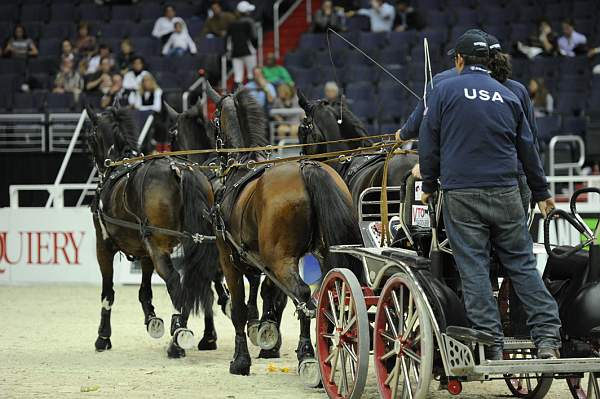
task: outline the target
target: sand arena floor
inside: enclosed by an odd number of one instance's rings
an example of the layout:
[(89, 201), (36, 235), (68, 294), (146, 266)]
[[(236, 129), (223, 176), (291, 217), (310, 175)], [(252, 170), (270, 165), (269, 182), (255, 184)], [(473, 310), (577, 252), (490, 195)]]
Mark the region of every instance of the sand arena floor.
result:
[[(92, 286), (60, 285), (38, 285), (34, 286), (0, 286), (0, 398), (146, 398), (150, 397), (207, 398), (276, 398), (281, 399), (326, 398), (325, 391), (305, 388), (296, 373), (297, 364), (294, 350), (297, 344), (298, 324), (289, 305), (286, 311), (282, 327), (283, 341), (282, 358), (277, 360), (256, 359), (258, 348), (249, 347), (254, 363), (249, 377), (233, 376), (228, 373), (228, 365), (233, 353), (234, 331), (230, 321), (220, 311), (216, 311), (216, 324), (219, 337), (217, 350), (209, 352), (188, 351), (187, 357), (182, 359), (168, 359), (166, 353), (168, 334), (157, 341), (149, 337), (143, 324), (143, 315), (137, 299), (137, 286), (117, 286), (112, 315), (112, 350), (96, 354), (94, 347), (100, 312), (100, 288)], [(483, 384), (473, 383), (465, 384), (461, 399), (508, 397), (509, 392), (502, 380)], [(158, 316), (164, 318), (167, 329), (170, 318), (171, 308), (164, 286), (154, 287), (154, 302)], [(565, 381), (556, 379), (548, 397), (554, 399), (570, 397)], [(371, 373), (364, 398), (378, 398), (374, 373)], [(194, 318), (189, 323), (199, 340), (203, 326), (200, 318)], [(453, 398), (447, 392), (436, 392), (435, 382), (431, 387), (431, 398)]]

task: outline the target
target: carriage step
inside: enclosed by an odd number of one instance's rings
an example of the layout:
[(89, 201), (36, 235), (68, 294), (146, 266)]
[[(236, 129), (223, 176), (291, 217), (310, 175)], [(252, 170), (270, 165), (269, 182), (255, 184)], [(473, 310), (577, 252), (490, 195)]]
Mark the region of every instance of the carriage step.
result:
[(494, 344), (494, 338), (491, 334), (484, 332), (465, 327), (455, 326), (448, 326), (446, 329), (446, 334), (451, 337), (457, 340), (465, 342), (470, 342), (479, 343), (490, 346)]
[(474, 374), (493, 375), (536, 373), (558, 374), (571, 373), (600, 372), (600, 358), (566, 358), (564, 359), (528, 359), (506, 360), (499, 360), (487, 361), (483, 364), (475, 366), (473, 370)]
[(504, 351), (513, 351), (527, 349), (535, 349), (535, 346), (532, 340), (523, 338), (505, 337), (504, 342)]

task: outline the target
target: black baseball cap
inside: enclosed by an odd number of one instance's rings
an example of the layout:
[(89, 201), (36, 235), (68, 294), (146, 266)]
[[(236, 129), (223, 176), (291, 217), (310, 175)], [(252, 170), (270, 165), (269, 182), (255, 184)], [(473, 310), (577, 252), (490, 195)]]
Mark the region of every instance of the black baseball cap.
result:
[(469, 56), (489, 56), (489, 50), (487, 40), (487, 35), (482, 31), (478, 29), (471, 29), (462, 34), (457, 40), (454, 48), (448, 51), (448, 55), (453, 56), (458, 53)]
[(500, 52), (502, 52), (502, 49), (500, 44), (496, 36), (490, 34), (486, 34), (486, 39), (490, 54), (491, 53), (492, 54)]

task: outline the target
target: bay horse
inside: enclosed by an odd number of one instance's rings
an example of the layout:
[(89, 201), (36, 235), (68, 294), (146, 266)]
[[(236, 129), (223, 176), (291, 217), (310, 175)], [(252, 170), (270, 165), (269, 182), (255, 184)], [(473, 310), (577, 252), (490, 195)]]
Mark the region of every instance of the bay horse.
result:
[[(213, 218), (221, 264), (232, 298), (232, 321), (236, 332), (234, 357), (229, 368), (231, 374), (249, 375), (251, 363), (245, 332), (248, 316), (243, 279), (243, 275), (259, 270), (265, 273), (277, 287), (293, 300), (298, 310), (300, 322), (300, 334), (297, 355), (300, 368), (306, 360), (314, 359), (314, 350), (310, 337), (310, 317), (314, 315), (316, 305), (311, 299), (311, 290), (298, 274), (298, 260), (308, 252), (314, 253), (322, 260), (321, 269), (323, 276), (333, 267), (348, 267), (358, 276), (362, 276), (362, 266), (357, 259), (330, 254), (329, 246), (339, 244), (361, 244), (361, 238), (349, 191), (340, 176), (327, 164), (300, 161), (278, 163), (270, 167), (252, 167), (252, 163), (266, 159), (261, 152), (229, 154), (231, 160), (249, 167), (233, 166), (226, 175), (223, 189), (218, 193)], [(216, 138), (227, 148), (261, 147), (267, 145), (265, 112), (248, 90), (243, 89), (222, 97), (207, 84), (208, 97), (217, 103)]]
[[(185, 356), (185, 350), (192, 344), (193, 334), (186, 326), (189, 313), (202, 307), (205, 317), (205, 331), (201, 342), (205, 349), (216, 349), (216, 336), (212, 312), (213, 296), (211, 284), (218, 269), (216, 258), (215, 243), (196, 242), (190, 234), (212, 235), (211, 222), (203, 215), (212, 205), (214, 197), (210, 184), (204, 175), (190, 167), (189, 162), (171, 158), (159, 158), (112, 167), (107, 166), (106, 161), (116, 161), (137, 155), (132, 114), (124, 109), (109, 108), (98, 116), (93, 109), (86, 107), (86, 112), (92, 123), (88, 128), (87, 137), (88, 146), (101, 179), (92, 205), (93, 219), (96, 232), (96, 251), (102, 277), (101, 318), (95, 348), (99, 351), (111, 349), (111, 311), (114, 301), (113, 278), (113, 260), (116, 253), (122, 251), (127, 257), (141, 260), (142, 280), (138, 296), (144, 313), (144, 321), (151, 336), (159, 339), (164, 330), (161, 320), (157, 318), (152, 303), (151, 279), (154, 269), (165, 282), (176, 313), (171, 317), (171, 340), (167, 352), (169, 357), (176, 358)], [(170, 256), (174, 248), (181, 244), (183, 251), (183, 277), (174, 268)]]
[[(175, 126), (170, 129), (170, 136), (173, 149), (177, 151), (186, 150), (202, 150), (215, 148), (214, 125), (205, 120), (200, 102), (180, 114), (167, 103), (162, 102), (171, 119), (175, 122)], [(259, 314), (257, 302), (258, 293), (261, 285), (260, 276), (253, 274), (245, 275), (250, 284), (250, 291), (247, 304), (248, 308), (248, 319), (249, 333), (253, 342), (257, 342), (250, 331), (257, 333), (262, 325), (272, 320), (276, 322), (278, 329), (281, 320), (281, 316), (277, 319), (273, 314), (272, 309), (276, 309), (279, 316), (283, 311), (287, 301), (285, 295), (278, 294), (274, 297), (268, 294), (269, 289), (274, 289), (267, 279), (262, 292), (263, 304), (263, 316), (259, 321)], [(230, 316), (230, 298), (222, 282), (223, 275), (219, 267), (219, 272), (214, 284), (218, 297), (218, 302), (224, 313)], [(216, 155), (203, 153), (204, 154), (191, 154), (185, 155), (189, 160), (202, 166), (214, 165), (220, 161)], [(280, 339), (272, 349), (260, 349), (259, 358), (279, 358), (279, 349), (281, 345)], [(213, 170), (202, 169), (209, 179), (215, 192), (222, 186), (221, 179)]]
[[(354, 149), (366, 144), (369, 139), (361, 122), (350, 110), (347, 106), (344, 106), (340, 115), (337, 107), (333, 107), (327, 100), (317, 100), (309, 101), (298, 89), (299, 105), (305, 110), (306, 116), (299, 130), (299, 139), (302, 144), (354, 138), (365, 137), (365, 141), (358, 141), (310, 146), (304, 147), (304, 154), (316, 154), (334, 151)], [(366, 188), (382, 186), (384, 165), (386, 154), (382, 153), (375, 155), (354, 155), (347, 163), (334, 163), (333, 167), (343, 178), (352, 194), (354, 204), (357, 206), (360, 195)], [(418, 162), (418, 156), (414, 154), (407, 154), (393, 156), (389, 162), (387, 186), (401, 186), (406, 175)]]

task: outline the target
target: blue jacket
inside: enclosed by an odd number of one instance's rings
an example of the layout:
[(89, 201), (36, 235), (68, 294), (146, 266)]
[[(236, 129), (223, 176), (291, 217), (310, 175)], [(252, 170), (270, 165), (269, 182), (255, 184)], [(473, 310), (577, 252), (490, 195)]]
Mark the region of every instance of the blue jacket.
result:
[[(416, 139), (419, 134), (419, 129), (422, 122), (424, 107), (424, 103), (421, 99), (401, 129), (400, 135), (403, 140)], [(449, 78), (458, 76), (458, 73), (455, 67), (441, 72), (433, 76), (433, 86), (435, 87), (440, 82)], [(431, 86), (427, 84), (427, 94), (429, 97), (431, 90)]]
[(424, 113), (419, 136), (419, 149), (421, 172), (423, 179), (423, 191), (429, 193), (435, 191), (439, 177), (444, 190), (464, 188), (479, 188), (517, 185), (518, 161), (522, 162), (529, 186), (536, 202), (549, 198), (548, 186), (532, 133), (518, 98), (509, 90), (490, 76), (488, 71), (482, 66), (467, 66), (459, 76), (442, 81), (433, 89), (428, 99), (428, 106)]

